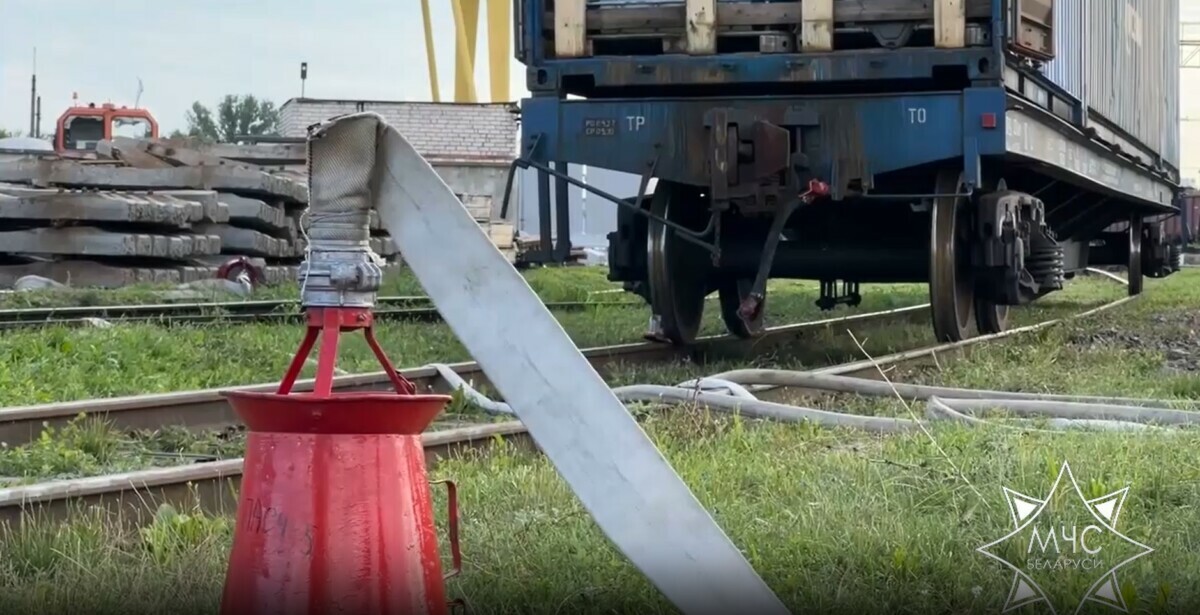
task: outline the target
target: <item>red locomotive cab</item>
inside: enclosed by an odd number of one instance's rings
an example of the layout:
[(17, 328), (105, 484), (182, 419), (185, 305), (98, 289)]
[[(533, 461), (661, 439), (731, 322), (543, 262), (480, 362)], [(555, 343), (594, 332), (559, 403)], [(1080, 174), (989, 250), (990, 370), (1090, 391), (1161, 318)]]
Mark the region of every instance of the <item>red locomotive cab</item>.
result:
[(158, 138), (158, 125), (153, 116), (145, 109), (121, 107), (108, 103), (98, 106), (94, 102), (84, 106), (74, 106), (67, 109), (58, 119), (55, 141), (55, 150), (59, 155), (73, 157), (86, 156), (94, 152), (99, 141), (121, 136), (136, 138)]

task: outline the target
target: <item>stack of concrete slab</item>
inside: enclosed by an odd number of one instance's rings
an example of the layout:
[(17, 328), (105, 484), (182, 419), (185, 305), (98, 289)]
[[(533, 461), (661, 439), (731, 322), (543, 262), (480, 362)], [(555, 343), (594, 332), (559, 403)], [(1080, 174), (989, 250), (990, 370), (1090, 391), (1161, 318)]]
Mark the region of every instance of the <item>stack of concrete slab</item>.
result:
[[(515, 228), (513, 224), (495, 218), (496, 207), (492, 194), (480, 194), (493, 192), (493, 187), (490, 183), (463, 171), (461, 166), (440, 162), (436, 157), (430, 160), (434, 169), (448, 185), (458, 193), (463, 204), (500, 250), (512, 261), (516, 253)], [(297, 178), (301, 181), (307, 181), (307, 154), (304, 143), (298, 139), (291, 143), (267, 143), (252, 145), (237, 145), (223, 144), (194, 146), (198, 152), (227, 159), (255, 164), (274, 173)], [(371, 219), (371, 247), (377, 253), (391, 261), (398, 262), (401, 257), (385, 230), (381, 228), (378, 218), (373, 212)], [(506, 176), (502, 173), (495, 178), (502, 183)]]
[[(8, 287), (24, 275), (38, 275), (74, 286), (116, 287), (140, 282), (185, 283), (214, 276), (221, 265), (242, 256), (258, 266), (267, 284), (294, 280), (306, 247), (301, 226), (309, 197), (303, 170), (303, 144), (249, 146), (119, 138), (99, 144), (94, 158), (86, 160), (60, 158), (52, 155), (0, 161), (0, 287)], [(396, 252), (385, 234), (373, 239), (372, 246), (384, 257)]]
[[(229, 164), (239, 163), (252, 166), (276, 177), (286, 178), (307, 186), (307, 150), (304, 141), (292, 141), (279, 143), (233, 144), (204, 144), (191, 139), (162, 141), (163, 145), (150, 150), (154, 155), (167, 156), (166, 147), (188, 152), (186, 156), (175, 155), (191, 164), (211, 163), (215, 158)], [(291, 243), (295, 256), (302, 256), (307, 243), (300, 228), (307, 226), (308, 220), (302, 216), (308, 202), (306, 197), (302, 204), (285, 201), (278, 204), (285, 210), (285, 223), (287, 228), (279, 236)], [(388, 234), (380, 225), (377, 216), (371, 215), (371, 249), (390, 262), (398, 258), (398, 253)], [(236, 226), (248, 226), (235, 220), (231, 223)]]

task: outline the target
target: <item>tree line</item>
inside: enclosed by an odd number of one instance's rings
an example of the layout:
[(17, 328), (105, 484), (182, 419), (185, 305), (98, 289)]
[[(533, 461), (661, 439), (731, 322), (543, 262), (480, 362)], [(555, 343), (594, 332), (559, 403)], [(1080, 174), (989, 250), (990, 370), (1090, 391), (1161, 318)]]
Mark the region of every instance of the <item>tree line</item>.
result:
[[(220, 142), (234, 142), (238, 136), (278, 136), (279, 122), (279, 110), (272, 101), (257, 98), (252, 95), (226, 95), (212, 109), (198, 101), (194, 102), (185, 115), (187, 131), (175, 130), (169, 136), (173, 138), (182, 137), (197, 137), (205, 141)], [(0, 127), (0, 138), (18, 137), (23, 135), (22, 131), (11, 131)], [(53, 141), (54, 137), (52, 133), (46, 139)]]

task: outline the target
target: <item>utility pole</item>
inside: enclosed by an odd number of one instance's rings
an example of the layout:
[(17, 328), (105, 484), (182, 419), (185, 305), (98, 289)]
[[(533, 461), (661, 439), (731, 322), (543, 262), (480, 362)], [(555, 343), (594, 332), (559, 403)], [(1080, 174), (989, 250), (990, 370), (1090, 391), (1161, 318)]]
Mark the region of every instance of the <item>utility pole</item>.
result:
[(36, 73), (37, 69), (36, 60), (36, 46), (33, 49), (33, 69), (31, 79), (30, 117), (30, 124), (29, 133), (30, 137), (34, 137), (37, 132), (37, 80)]

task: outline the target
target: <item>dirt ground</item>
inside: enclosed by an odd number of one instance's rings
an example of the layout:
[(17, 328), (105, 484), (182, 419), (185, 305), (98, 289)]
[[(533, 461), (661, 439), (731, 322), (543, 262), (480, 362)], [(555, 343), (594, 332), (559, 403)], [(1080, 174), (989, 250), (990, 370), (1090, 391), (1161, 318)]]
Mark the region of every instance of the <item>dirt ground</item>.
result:
[(1108, 322), (1098, 327), (1076, 332), (1070, 338), (1071, 344), (1084, 349), (1115, 348), (1161, 354), (1164, 358), (1164, 370), (1174, 373), (1191, 373), (1200, 372), (1200, 310), (1172, 310), (1157, 313), (1133, 322), (1123, 323)]

